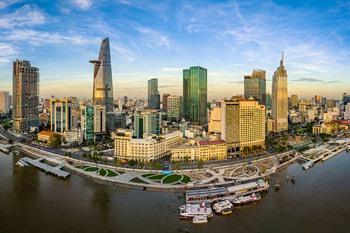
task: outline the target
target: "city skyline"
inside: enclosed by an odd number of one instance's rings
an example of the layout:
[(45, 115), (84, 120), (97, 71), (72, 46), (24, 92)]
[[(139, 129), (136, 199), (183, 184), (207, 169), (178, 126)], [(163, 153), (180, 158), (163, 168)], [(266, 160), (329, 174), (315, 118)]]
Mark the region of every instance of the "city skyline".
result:
[[(296, 94), (301, 97), (311, 97), (316, 93), (323, 96), (340, 98), (342, 92), (348, 92), (342, 87), (349, 83), (346, 79), (346, 68), (349, 64), (348, 41), (348, 32), (346, 28), (350, 6), (343, 2), (325, 2), (316, 6), (309, 1), (296, 4), (283, 1), (246, 1), (242, 2), (226, 1), (219, 3), (210, 1), (192, 2), (162, 2), (158, 4), (145, 1), (115, 1), (109, 4), (105, 1), (65, 1), (49, 4), (44, 1), (26, 1), (4, 0), (0, 5), (0, 78), (2, 82), (2, 90), (11, 92), (11, 63), (16, 59), (29, 60), (40, 69), (40, 96), (47, 97), (53, 95), (61, 97), (75, 95), (79, 97), (91, 98), (92, 86), (92, 68), (88, 61), (95, 58), (98, 51), (98, 45), (103, 38), (110, 37), (115, 97), (128, 96), (147, 97), (147, 80), (153, 77), (159, 78), (159, 94), (169, 93), (181, 96), (182, 69), (191, 66), (202, 66), (208, 68), (208, 99), (218, 99), (244, 93), (243, 86), (244, 75), (250, 74), (253, 69), (266, 69), (267, 92), (271, 93), (271, 82), (276, 63), (279, 59), (281, 50), (285, 52), (285, 64), (289, 74), (289, 95)], [(95, 15), (94, 22), (90, 20), (90, 15)], [(63, 66), (66, 68), (57, 70), (57, 66)], [(72, 85), (66, 86), (68, 80)], [(303, 88), (311, 91), (306, 93)], [(144, 17), (134, 17), (140, 14)]]

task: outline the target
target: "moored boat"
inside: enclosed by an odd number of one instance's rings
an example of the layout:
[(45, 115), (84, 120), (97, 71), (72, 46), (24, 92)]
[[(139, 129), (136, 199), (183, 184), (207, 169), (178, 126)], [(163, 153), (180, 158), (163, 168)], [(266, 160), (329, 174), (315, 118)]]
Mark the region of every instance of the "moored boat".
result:
[(188, 204), (182, 205), (179, 209), (180, 218), (191, 219), (196, 216), (200, 216), (213, 217), (213, 213), (212, 208), (211, 208), (209, 203), (207, 203), (201, 202), (203, 203), (195, 204)]
[(225, 214), (229, 214), (233, 212), (232, 211), (234, 207), (234, 205), (228, 200), (224, 200), (213, 204), (213, 208), (215, 212), (215, 213), (225, 215)]
[(242, 196), (235, 198), (232, 202), (233, 204), (238, 205), (242, 205), (258, 201), (261, 199), (261, 195), (258, 193), (252, 193), (252, 194), (244, 196)]
[(208, 221), (207, 216), (203, 215), (197, 215), (199, 216), (194, 216), (192, 220), (192, 223), (196, 224), (207, 223)]

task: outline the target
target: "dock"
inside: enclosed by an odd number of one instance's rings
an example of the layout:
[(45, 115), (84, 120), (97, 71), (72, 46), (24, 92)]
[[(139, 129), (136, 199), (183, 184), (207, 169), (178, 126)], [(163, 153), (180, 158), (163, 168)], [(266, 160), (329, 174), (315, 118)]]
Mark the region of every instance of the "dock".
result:
[(46, 172), (54, 175), (61, 178), (66, 178), (71, 174), (63, 170), (61, 170), (64, 166), (65, 165), (61, 164), (57, 166), (51, 166), (47, 164), (42, 162), (45, 159), (41, 158), (37, 159), (32, 159), (28, 157), (23, 157), (21, 160), (25, 162)]

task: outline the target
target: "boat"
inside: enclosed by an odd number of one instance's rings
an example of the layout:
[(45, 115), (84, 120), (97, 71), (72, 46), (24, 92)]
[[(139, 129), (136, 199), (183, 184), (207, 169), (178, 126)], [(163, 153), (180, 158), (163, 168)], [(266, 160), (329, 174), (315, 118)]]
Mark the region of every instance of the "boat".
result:
[(212, 208), (211, 208), (209, 203), (207, 203), (201, 202), (203, 203), (195, 204), (186, 204), (179, 207), (180, 218), (191, 219), (196, 216), (200, 216), (213, 217), (213, 213)]
[(302, 164), (303, 169), (306, 170), (307, 170), (313, 166), (315, 164), (311, 161), (307, 161), (309, 162), (304, 162), (306, 163)]
[(244, 196), (240, 196), (236, 198), (233, 201), (232, 200), (233, 204), (238, 205), (242, 205), (250, 203), (257, 201), (261, 199), (261, 195), (258, 193), (252, 193), (252, 194)]
[(203, 202), (207, 202), (212, 203), (223, 200), (232, 200), (239, 196), (266, 191), (269, 189), (269, 183), (262, 179), (245, 183), (237, 184), (232, 186), (226, 187), (212, 187), (204, 189), (186, 190), (186, 203), (194, 204)]
[(194, 216), (192, 220), (192, 223), (196, 224), (207, 223), (208, 221), (207, 216), (205, 215), (197, 215), (199, 216)]
[(225, 214), (229, 214), (233, 212), (232, 211), (234, 207), (234, 205), (228, 200), (224, 200), (213, 204), (213, 208), (215, 212), (215, 213), (225, 215)]
[(296, 176), (292, 176), (291, 181), (292, 184), (295, 184), (296, 180)]
[(17, 161), (16, 164), (17, 165), (23, 167), (29, 166), (29, 164), (21, 159)]

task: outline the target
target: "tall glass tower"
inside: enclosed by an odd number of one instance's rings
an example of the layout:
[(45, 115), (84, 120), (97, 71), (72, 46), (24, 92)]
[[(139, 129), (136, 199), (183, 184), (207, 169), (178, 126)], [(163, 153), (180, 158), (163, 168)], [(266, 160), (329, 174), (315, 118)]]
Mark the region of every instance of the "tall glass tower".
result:
[(109, 40), (110, 39), (106, 38), (102, 41), (101, 45), (98, 60), (93, 60), (89, 62), (94, 64), (94, 70), (93, 93), (93, 104), (106, 106), (106, 112), (113, 112), (113, 90), (112, 77), (111, 62), (110, 51)]
[(205, 125), (207, 122), (207, 69), (199, 66), (191, 67), (189, 69), (184, 69), (183, 72), (183, 112), (185, 119), (189, 121), (193, 124)]
[(154, 109), (160, 109), (160, 96), (158, 88), (158, 80), (157, 78), (153, 78), (153, 79), (148, 80), (148, 107)]

